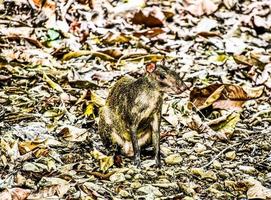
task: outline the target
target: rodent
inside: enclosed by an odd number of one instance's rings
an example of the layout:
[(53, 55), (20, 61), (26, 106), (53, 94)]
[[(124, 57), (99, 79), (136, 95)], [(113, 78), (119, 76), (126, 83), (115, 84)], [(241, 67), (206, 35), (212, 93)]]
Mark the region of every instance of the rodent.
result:
[(160, 64), (154, 63), (148, 63), (145, 68), (145, 75), (137, 79), (130, 76), (124, 76), (115, 83), (109, 93), (104, 107), (100, 109), (98, 131), (105, 146), (109, 147), (113, 144), (117, 144), (126, 156), (134, 156), (134, 161), (136, 166), (140, 166), (140, 148), (145, 145), (152, 143), (155, 150), (155, 159), (157, 167), (161, 165), (160, 156), (160, 135), (161, 113), (163, 101), (163, 95), (165, 92), (179, 94), (186, 90), (187, 88), (182, 79), (177, 73)]

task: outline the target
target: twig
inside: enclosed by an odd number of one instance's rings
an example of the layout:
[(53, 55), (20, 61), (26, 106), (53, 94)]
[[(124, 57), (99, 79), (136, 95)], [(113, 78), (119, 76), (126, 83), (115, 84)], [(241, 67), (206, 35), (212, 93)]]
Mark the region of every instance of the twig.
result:
[(234, 144), (229, 146), (224, 149), (213, 158), (210, 162), (200, 168), (205, 168), (212, 164), (219, 156), (229, 149), (230, 149), (241, 144), (242, 143), (236, 143), (238, 144)]
[(62, 20), (66, 21), (66, 20), (65, 16), (68, 10), (74, 1), (75, 0), (68, 0), (68, 1), (64, 7), (63, 5), (62, 12)]

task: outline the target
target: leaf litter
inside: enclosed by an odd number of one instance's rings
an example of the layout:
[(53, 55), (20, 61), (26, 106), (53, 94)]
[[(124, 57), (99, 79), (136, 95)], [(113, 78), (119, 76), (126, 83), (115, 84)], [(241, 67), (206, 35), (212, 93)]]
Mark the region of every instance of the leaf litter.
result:
[[(103, 1), (85, 0), (53, 1), (25, 0), (19, 1), (5, 0), (0, 3), (0, 166), (0, 199), (124, 199), (271, 199), (271, 154), (271, 107), (270, 103), (271, 73), (271, 32), (271, 18), (270, 1), (205, 0), (197, 1)], [(142, 150), (142, 168), (138, 169), (133, 165), (132, 159), (116, 153), (115, 149), (105, 149), (97, 133), (97, 123), (100, 109), (103, 105), (112, 84), (121, 76), (128, 74), (135, 77), (142, 76), (144, 63), (160, 61), (166, 57), (166, 64), (179, 73), (185, 73), (184, 80), (194, 87), (179, 96), (166, 96), (162, 111), (163, 116), (161, 136), (162, 168), (155, 168), (152, 158), (152, 148), (148, 147)]]

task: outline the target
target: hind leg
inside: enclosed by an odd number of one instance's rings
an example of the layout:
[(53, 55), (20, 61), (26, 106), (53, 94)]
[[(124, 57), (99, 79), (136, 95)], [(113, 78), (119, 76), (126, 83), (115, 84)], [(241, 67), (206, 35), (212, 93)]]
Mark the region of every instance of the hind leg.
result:
[(112, 129), (112, 125), (113, 123), (111, 114), (108, 108), (106, 106), (102, 108), (101, 109), (99, 115), (99, 121), (98, 128), (98, 132), (102, 140), (103, 144), (107, 147), (111, 146), (112, 144), (111, 135), (113, 131)]

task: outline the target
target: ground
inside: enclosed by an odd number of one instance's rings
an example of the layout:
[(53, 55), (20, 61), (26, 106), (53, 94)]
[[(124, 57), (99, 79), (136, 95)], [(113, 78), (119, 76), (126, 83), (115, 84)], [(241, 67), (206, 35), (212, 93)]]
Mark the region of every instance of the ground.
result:
[[(18, 1), (4, 0), (0, 4), (0, 174), (0, 199), (197, 199), (271, 199), (271, 105), (270, 101), (271, 77), (271, 15), (270, 0), (251, 1), (233, 0), (138, 1), (84, 0), (33, 1), (22, 0)], [(162, 168), (155, 168), (153, 148), (148, 146), (142, 150), (141, 161), (141, 168), (135, 167), (131, 158), (118, 154), (103, 145), (97, 131), (99, 110), (104, 104), (110, 88), (121, 76), (128, 74), (136, 78), (144, 75), (144, 68), (148, 62), (162, 63), (179, 74), (185, 74), (182, 78), (190, 88), (180, 95), (165, 94), (162, 112), (161, 139)]]

